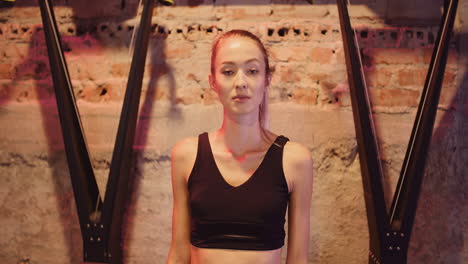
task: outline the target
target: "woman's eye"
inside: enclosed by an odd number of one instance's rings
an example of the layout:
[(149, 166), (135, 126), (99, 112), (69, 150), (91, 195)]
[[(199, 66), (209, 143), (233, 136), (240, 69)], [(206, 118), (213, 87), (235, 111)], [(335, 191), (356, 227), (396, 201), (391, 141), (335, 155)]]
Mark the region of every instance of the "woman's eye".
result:
[(257, 74), (259, 71), (256, 69), (251, 69), (247, 72), (250, 74)]
[(230, 76), (234, 73), (232, 70), (223, 70), (222, 73), (223, 75)]

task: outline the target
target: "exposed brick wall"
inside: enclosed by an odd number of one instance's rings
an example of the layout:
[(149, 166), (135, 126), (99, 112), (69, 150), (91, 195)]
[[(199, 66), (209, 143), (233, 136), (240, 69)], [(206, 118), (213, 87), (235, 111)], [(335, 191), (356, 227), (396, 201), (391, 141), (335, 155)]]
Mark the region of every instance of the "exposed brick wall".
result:
[[(321, 93), (321, 83), (327, 83), (332, 89), (347, 79), (343, 73), (344, 61), (338, 27), (328, 30), (320, 26), (302, 29), (278, 23), (268, 23), (250, 27), (262, 37), (269, 49), (274, 75), (272, 86), (272, 101), (295, 100), (294, 90), (299, 85), (315, 91), (309, 92), (319, 97), (327, 96)], [(122, 100), (124, 85), (113, 85), (116, 81), (125, 83), (128, 75), (130, 56), (127, 48), (135, 25), (128, 25), (107, 23), (99, 25), (95, 33), (87, 33), (77, 36), (73, 26), (64, 27), (63, 42), (69, 63), (69, 71), (74, 83), (78, 98), (92, 102), (112, 100)], [(396, 93), (408, 99), (396, 104), (386, 103), (376, 99), (373, 105), (380, 106), (415, 106), (419, 96), (418, 92), (423, 85), (433, 46), (428, 40), (409, 41), (416, 34), (428, 35), (435, 30), (409, 29), (402, 31), (397, 28), (380, 30), (358, 30), (366, 68), (366, 76), (370, 88), (384, 88), (388, 90), (384, 94)], [(3, 28), (3, 58), (0, 67), (0, 76), (3, 84), (13, 79), (17, 84), (2, 89), (1, 100), (37, 100), (38, 93), (32, 85), (28, 87), (27, 83), (32, 80), (50, 81), (50, 71), (41, 27), (37, 25), (24, 25), (17, 29), (14, 24)], [(153, 35), (146, 76), (149, 80), (173, 73), (165, 65), (189, 63), (197, 59), (206, 61), (209, 56), (209, 46), (216, 32), (224, 31), (229, 28), (214, 24), (204, 25), (200, 24), (180, 25), (171, 28), (153, 23)], [(456, 87), (458, 54), (455, 47), (451, 49), (445, 79), (446, 89), (452, 90)], [(208, 67), (201, 67), (190, 71), (183, 69), (185, 79), (197, 78), (191, 81), (199, 82), (207, 88), (206, 78)], [(393, 34), (401, 41), (392, 45), (376, 36)], [(107, 44), (115, 46), (111, 52), (116, 56), (107, 60), (110, 51), (105, 48)], [(450, 94), (442, 99), (441, 104), (446, 105), (450, 99)], [(289, 96), (280, 96), (276, 89), (280, 89)], [(53, 97), (52, 89), (42, 97)], [(312, 104), (320, 104), (321, 101), (312, 99)], [(338, 69), (342, 74), (329, 74)], [(32, 42), (30, 47), (20, 44)], [(25, 90), (21, 94), (14, 90)], [(332, 99), (332, 103), (343, 103)], [(192, 101), (199, 104), (201, 99)], [(166, 42), (171, 42), (170, 46), (166, 47)], [(376, 92), (379, 98), (382, 92)], [(414, 49), (421, 46), (425, 48)]]
[[(273, 78), (269, 93), (271, 106), (271, 129), (307, 146), (313, 152), (315, 177), (309, 254), (311, 263), (367, 263), (368, 236), (365, 211), (339, 22), (334, 1), (316, 0), (312, 6), (305, 1), (259, 0), (248, 6), (242, 1), (183, 0), (174, 7), (156, 7), (154, 14), (142, 94), (136, 146), (137, 151), (136, 182), (125, 226), (125, 256), (127, 263), (164, 263), (170, 240), (172, 204), (169, 151), (178, 139), (219, 128), (222, 113), (216, 95), (208, 86), (210, 45), (217, 34), (235, 28), (247, 29), (257, 34), (265, 44), (270, 55)], [(12, 9), (0, 9), (0, 180), (5, 183), (0, 189), (0, 225), (11, 227), (0, 230), (0, 262), (5, 263), (78, 263), (81, 257), (81, 240), (67, 168), (41, 20), (36, 1), (24, 0)], [(389, 203), (397, 180), (437, 34), (440, 2), (427, 3), (421, 0), (387, 1), (359, 0), (350, 9), (363, 60), (365, 73), (373, 107), (385, 173), (384, 185)], [(62, 1), (55, 1), (55, 10), (68, 66), (100, 189), (104, 189), (121, 106), (131, 62), (130, 43), (138, 22), (137, 0), (127, 0), (125, 9), (121, 10), (120, 1)], [(467, 102), (467, 18), (468, 4), (462, 3), (455, 33), (451, 44), (428, 165), (409, 254), (410, 263), (464, 263), (463, 231), (466, 227), (466, 182), (463, 177), (468, 171), (466, 130)]]

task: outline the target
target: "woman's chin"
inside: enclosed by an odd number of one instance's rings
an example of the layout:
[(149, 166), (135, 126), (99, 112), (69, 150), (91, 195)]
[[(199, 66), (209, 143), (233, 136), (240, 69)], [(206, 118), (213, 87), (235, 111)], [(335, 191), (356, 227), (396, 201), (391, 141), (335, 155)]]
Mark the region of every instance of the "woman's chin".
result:
[(226, 110), (229, 114), (233, 116), (244, 117), (251, 116), (257, 118), (258, 118), (258, 110), (254, 109), (256, 108), (248, 107), (232, 107), (234, 108), (226, 109)]

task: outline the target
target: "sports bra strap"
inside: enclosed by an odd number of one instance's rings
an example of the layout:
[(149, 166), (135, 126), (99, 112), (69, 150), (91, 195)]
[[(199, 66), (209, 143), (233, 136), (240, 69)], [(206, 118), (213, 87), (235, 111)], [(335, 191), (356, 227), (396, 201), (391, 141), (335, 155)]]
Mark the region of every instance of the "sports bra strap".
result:
[(274, 144), (279, 147), (283, 148), (287, 141), (288, 141), (290, 140), (286, 137), (282, 135), (281, 135), (275, 140)]

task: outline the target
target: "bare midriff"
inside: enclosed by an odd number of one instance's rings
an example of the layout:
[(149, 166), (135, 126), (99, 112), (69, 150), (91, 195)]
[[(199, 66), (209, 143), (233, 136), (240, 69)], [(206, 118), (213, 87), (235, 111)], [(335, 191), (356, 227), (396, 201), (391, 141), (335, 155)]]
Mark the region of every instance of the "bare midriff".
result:
[(248, 264), (252, 263), (259, 264), (281, 264), (281, 248), (274, 250), (243, 250), (223, 249), (201, 248), (196, 247), (192, 245), (191, 248), (191, 264), (217, 264), (221, 263), (226, 264)]

